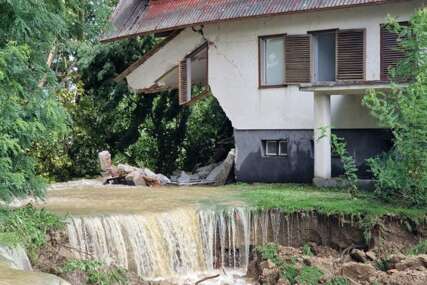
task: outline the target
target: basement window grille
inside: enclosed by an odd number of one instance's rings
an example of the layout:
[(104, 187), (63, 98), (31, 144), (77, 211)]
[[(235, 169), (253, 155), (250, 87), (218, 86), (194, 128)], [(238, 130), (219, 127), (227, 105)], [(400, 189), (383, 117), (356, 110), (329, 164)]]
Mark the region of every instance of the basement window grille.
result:
[(287, 156), (288, 154), (288, 141), (286, 140), (281, 140), (283, 141), (279, 141), (279, 156)]
[(267, 140), (263, 141), (264, 152), (265, 156), (287, 156), (288, 154), (288, 141), (286, 140)]
[(266, 156), (277, 156), (278, 152), (277, 141), (266, 141), (265, 144), (265, 152)]

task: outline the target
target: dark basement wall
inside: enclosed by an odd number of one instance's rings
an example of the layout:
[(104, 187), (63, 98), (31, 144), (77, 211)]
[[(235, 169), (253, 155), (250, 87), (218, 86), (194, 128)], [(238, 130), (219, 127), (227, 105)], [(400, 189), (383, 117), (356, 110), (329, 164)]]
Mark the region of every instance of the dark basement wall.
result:
[[(311, 183), (314, 175), (314, 153), (313, 130), (236, 130), (235, 128), (234, 133), (236, 149), (237, 150), (235, 172), (237, 181), (246, 182), (265, 182), (276, 183), (280, 182)], [(390, 131), (385, 129), (341, 129), (333, 131), (337, 136), (344, 138), (348, 146), (349, 153), (356, 159), (356, 163), (359, 169), (358, 174), (360, 178), (366, 179), (371, 177), (365, 161), (368, 158), (379, 154), (392, 148), (392, 136)], [(288, 157), (283, 157), (279, 156), (275, 157), (271, 157), (265, 156), (262, 141), (265, 140), (281, 140), (284, 139), (288, 140)], [(332, 175), (335, 177), (343, 173), (341, 162), (339, 158), (332, 158)]]

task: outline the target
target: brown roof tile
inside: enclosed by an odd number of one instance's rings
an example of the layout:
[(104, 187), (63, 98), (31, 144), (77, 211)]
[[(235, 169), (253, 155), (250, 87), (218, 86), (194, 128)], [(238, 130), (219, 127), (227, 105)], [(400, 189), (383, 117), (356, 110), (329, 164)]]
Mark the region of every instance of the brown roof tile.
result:
[(153, 32), (159, 32), (177, 29), (194, 25), (243, 18), (269, 15), (321, 10), (325, 9), (353, 7), (353, 6), (383, 4), (387, 2), (391, 2), (396, 0), (150, 0), (120, 0), (120, 1), (111, 19), (115, 30), (104, 38), (103, 41), (109, 41), (143, 34)]

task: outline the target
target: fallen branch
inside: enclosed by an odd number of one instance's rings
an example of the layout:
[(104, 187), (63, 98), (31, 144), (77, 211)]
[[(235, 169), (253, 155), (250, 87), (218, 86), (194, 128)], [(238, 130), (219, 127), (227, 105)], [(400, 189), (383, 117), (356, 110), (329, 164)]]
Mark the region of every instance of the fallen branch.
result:
[(195, 285), (201, 284), (201, 283), (206, 281), (212, 279), (218, 278), (220, 275), (221, 274), (217, 274), (213, 276), (209, 276), (202, 279), (196, 282)]

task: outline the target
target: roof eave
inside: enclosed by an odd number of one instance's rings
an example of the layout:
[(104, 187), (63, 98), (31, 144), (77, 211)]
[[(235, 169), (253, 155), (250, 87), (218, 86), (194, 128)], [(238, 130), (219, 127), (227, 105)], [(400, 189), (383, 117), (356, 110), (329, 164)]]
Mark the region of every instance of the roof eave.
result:
[(245, 16), (232, 18), (198, 22), (176, 26), (160, 29), (154, 29), (141, 32), (125, 34), (117, 36), (103, 38), (100, 40), (102, 43), (106, 43), (120, 40), (128, 38), (133, 38), (144, 35), (156, 33), (160, 33), (177, 30), (181, 30), (189, 27), (202, 25), (207, 24), (213, 24), (223, 22), (228, 22), (237, 21), (245, 19), (258, 18), (274, 16), (307, 13), (319, 12), (323, 11), (338, 10), (358, 7), (369, 6), (377, 6), (386, 4), (392, 2), (404, 2), (409, 0), (383, 0), (383, 1), (372, 3), (368, 3), (350, 4), (337, 7), (327, 7), (310, 9), (306, 10), (281, 12), (266, 14), (250, 16)]
[(174, 30), (173, 33), (172, 33), (163, 40), (156, 45), (142, 57), (132, 64), (125, 70), (113, 79), (115, 80), (113, 81), (119, 82), (123, 80), (141, 65), (154, 55), (163, 47), (168, 43), (174, 39), (182, 30), (183, 29), (177, 29), (179, 30)]

